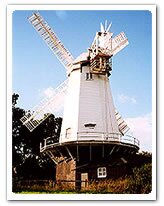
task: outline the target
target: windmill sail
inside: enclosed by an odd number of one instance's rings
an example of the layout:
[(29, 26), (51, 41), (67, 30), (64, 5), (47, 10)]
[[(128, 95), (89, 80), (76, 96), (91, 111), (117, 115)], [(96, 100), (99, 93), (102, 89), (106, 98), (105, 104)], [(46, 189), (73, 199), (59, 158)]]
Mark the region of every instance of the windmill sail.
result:
[(62, 64), (63, 64), (66, 69), (70, 68), (74, 59), (70, 52), (67, 50), (55, 33), (52, 29), (39, 13), (37, 12), (38, 13), (33, 13), (33, 15), (32, 16), (28, 18), (30, 22), (43, 39), (46, 43), (48, 46), (53, 52), (57, 57)]
[(31, 132), (40, 124), (49, 116), (53, 113), (59, 111), (59, 110), (61, 107), (67, 88), (68, 79), (65, 81), (60, 85), (56, 88), (51, 98), (47, 98), (42, 101), (36, 106), (32, 109), (33, 113), (27, 112), (21, 119), (21, 121), (30, 131)]
[(128, 125), (126, 123), (123, 119), (121, 115), (120, 115), (118, 111), (115, 110), (116, 119), (118, 124), (119, 130), (122, 135), (126, 135), (125, 134), (129, 129)]
[(118, 54), (117, 53), (119, 52), (125, 47), (129, 44), (128, 40), (124, 32), (121, 32), (121, 33), (112, 39), (112, 53), (111, 51), (112, 55)]

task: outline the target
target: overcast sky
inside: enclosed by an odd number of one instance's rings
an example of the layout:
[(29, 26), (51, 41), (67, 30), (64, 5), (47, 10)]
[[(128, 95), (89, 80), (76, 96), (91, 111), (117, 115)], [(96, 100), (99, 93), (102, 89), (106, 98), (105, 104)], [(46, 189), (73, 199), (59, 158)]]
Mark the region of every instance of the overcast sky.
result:
[[(76, 57), (87, 50), (91, 44), (94, 38), (96, 32), (100, 30), (100, 22), (105, 22), (106, 19), (112, 23), (111, 31), (116, 35), (123, 31), (127, 34), (129, 45), (115, 56), (113, 58), (113, 70), (110, 78), (113, 97), (116, 108), (120, 112), (131, 128), (134, 134), (141, 142), (141, 150), (151, 151), (152, 121), (152, 30), (152, 17), (150, 11), (132, 11), (128, 10), (124, 11), (79, 11), (38, 11), (55, 31), (66, 47), (71, 52), (74, 57)], [(26, 18), (31, 15), (33, 11), (25, 11), (14, 11), (13, 14), (13, 69), (13, 92), (20, 94), (19, 105), (25, 109), (29, 109), (36, 105), (46, 94), (66, 79), (66, 74), (65, 69), (37, 33)]]

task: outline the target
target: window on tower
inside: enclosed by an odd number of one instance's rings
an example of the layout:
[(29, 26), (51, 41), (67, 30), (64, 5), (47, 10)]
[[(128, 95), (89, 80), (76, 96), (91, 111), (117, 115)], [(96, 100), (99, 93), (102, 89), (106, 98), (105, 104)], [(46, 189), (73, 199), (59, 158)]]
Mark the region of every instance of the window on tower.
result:
[(96, 125), (95, 123), (87, 123), (83, 125), (85, 126), (85, 127), (90, 129), (94, 129)]
[(65, 137), (68, 138), (72, 137), (71, 136), (71, 128), (67, 128), (66, 131)]

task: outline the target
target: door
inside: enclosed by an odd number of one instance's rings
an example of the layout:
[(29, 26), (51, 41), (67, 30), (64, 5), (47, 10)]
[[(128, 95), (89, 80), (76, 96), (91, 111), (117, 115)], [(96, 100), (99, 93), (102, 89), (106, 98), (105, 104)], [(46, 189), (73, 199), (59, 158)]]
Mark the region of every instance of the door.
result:
[(86, 188), (88, 185), (88, 173), (81, 173), (81, 188)]

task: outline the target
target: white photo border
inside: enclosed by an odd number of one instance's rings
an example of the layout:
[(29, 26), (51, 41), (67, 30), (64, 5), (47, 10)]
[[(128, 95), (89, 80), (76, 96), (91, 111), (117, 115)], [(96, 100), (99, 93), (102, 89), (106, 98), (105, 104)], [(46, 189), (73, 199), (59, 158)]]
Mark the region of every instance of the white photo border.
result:
[[(156, 5), (98, 5), (100, 4), (94, 5), (82, 5), (77, 5), (8, 5), (7, 8), (7, 200), (156, 200)], [(152, 15), (152, 127), (152, 163), (153, 167), (152, 188), (152, 192), (149, 194), (41, 194), (37, 195), (29, 194), (16, 194), (12, 192), (12, 131), (12, 13), (17, 10), (77, 10), (146, 10), (151, 11)]]

